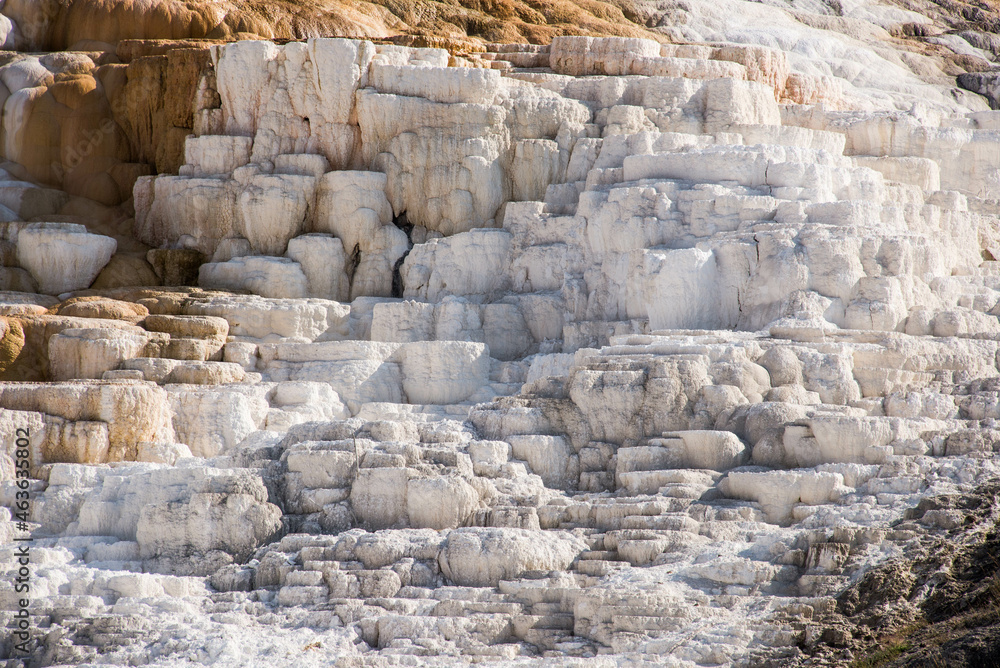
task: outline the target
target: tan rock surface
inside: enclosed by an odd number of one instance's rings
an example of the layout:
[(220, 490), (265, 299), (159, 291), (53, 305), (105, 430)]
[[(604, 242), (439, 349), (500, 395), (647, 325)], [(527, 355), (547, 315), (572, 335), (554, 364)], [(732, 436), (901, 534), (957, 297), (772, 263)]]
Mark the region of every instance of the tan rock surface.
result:
[(123, 301), (96, 296), (72, 297), (49, 310), (52, 315), (72, 316), (86, 318), (98, 318), (124, 321), (135, 324), (144, 319), (149, 313), (148, 309), (140, 304)]
[[(954, 545), (980, 532), (962, 508), (969, 491), (992, 528), (1000, 454), (1000, 114), (955, 83), (958, 72), (988, 73), (1000, 56), (991, 5), (921, 8), (919, 0), (798, 0), (794, 7), (748, 0), (569, 1), (223, 0), (5, 0), (0, 25), (1, 50), (0, 287), (58, 295), (0, 292), (0, 381), (0, 402), (0, 577), (17, 577), (11, 537), (33, 530), (32, 619), (53, 619), (28, 661), (64, 665), (362, 665), (672, 666), (777, 665), (845, 635), (828, 619), (851, 582), (937, 534)], [(39, 239), (37, 223), (85, 225), (88, 233), (52, 252)], [(19, 518), (15, 460), (28, 459), (31, 517)], [(77, 50), (28, 54), (23, 44), (47, 41)], [(342, 31), (387, 39), (311, 39)], [(252, 41), (257, 34), (311, 37)]]
[(25, 337), (22, 325), (18, 319), (14, 318), (2, 317), (0, 321), (0, 331), (3, 335), (0, 339), (0, 377), (13, 365), (20, 355), (25, 343)]

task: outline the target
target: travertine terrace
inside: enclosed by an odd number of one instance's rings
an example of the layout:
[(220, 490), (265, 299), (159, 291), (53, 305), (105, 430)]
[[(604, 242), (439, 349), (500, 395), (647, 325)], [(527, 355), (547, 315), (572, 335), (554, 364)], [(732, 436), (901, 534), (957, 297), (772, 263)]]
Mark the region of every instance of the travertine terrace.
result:
[[(1000, 120), (996, 42), (939, 30), (940, 19), (873, 2), (833, 16), (820, 3), (793, 10), (730, 0), (682, 8), (645, 2), (658, 38), (557, 36), (544, 46), (486, 43), (462, 53), (346, 38), (215, 43), (123, 41), (82, 51), (2, 55), (4, 168), (0, 185), (0, 368), (0, 619), (16, 628), (17, 436), (29, 433), (32, 555), (30, 665), (413, 666), (463, 665), (656, 666), (780, 665), (821, 640), (838, 595), (870, 568), (902, 556), (922, 536), (962, 531), (961, 512), (917, 505), (934, 495), (971, 493), (1000, 472)], [(899, 44), (903, 26), (939, 40), (922, 51)], [(13, 638), (0, 640), (0, 655), (21, 666)], [(27, 33), (6, 17), (10, 48)]]

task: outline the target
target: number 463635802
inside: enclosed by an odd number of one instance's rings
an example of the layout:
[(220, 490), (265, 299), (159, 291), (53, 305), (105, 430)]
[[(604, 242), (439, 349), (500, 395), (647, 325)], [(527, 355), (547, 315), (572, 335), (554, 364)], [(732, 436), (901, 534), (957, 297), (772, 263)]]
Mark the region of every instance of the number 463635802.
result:
[(17, 520), (27, 523), (30, 513), (30, 483), (29, 479), (30, 461), (29, 457), (30, 431), (26, 428), (17, 428), (16, 433), (15, 466), (18, 491), (16, 493), (15, 511), (14, 515)]

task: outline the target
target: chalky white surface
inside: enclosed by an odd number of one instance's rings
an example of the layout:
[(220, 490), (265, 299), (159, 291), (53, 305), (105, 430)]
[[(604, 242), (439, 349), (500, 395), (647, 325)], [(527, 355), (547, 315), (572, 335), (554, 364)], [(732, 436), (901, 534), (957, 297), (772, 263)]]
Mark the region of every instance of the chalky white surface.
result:
[[(201, 287), (253, 293), (190, 299), (182, 315), (225, 318), (229, 337), (214, 328), (199, 359), (169, 359), (152, 331), (73, 326), (49, 338), (49, 362), (59, 384), (0, 387), (0, 437), (32, 425), (36, 489), (38, 615), (54, 625), (66, 609), (108, 625), (101, 647), (50, 640), (58, 662), (82, 665), (467, 665), (746, 665), (765, 657), (791, 656), (840, 591), (866, 568), (896, 555), (921, 532), (946, 530), (962, 519), (939, 513), (901, 524), (904, 511), (928, 495), (967, 491), (997, 474), (998, 365), (1000, 113), (909, 68), (920, 59), (885, 47), (892, 25), (929, 19), (876, 2), (853, 6), (819, 30), (768, 4), (726, 1), (691, 5), (688, 22), (664, 28), (688, 46), (612, 38), (559, 38), (550, 46), (498, 54), (533, 69), (450, 69), (446, 52), (325, 39), (282, 45), (246, 41), (214, 48), (219, 109), (202, 109), (180, 175), (141, 178), (135, 189), (137, 234), (149, 245), (194, 247), (214, 260), (201, 268)], [(128, 400), (151, 419), (127, 430), (113, 408)], [(3, 455), (3, 503), (13, 502), (11, 461)], [(36, 242), (25, 230), (17, 244), (27, 263)], [(28, 64), (1, 79), (28, 82)], [(0, 585), (4, 611), (14, 593)]]

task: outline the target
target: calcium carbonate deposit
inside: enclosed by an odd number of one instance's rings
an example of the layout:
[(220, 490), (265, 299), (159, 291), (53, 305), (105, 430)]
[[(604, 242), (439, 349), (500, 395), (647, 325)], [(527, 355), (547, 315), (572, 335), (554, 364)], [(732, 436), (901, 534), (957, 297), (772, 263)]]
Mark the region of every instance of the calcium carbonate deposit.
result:
[[(925, 536), (962, 535), (963, 512), (919, 504), (935, 496), (971, 494), (1000, 471), (1000, 110), (997, 34), (944, 30), (941, 18), (878, 0), (838, 4), (728, 1), (643, 2), (659, 39), (559, 35), (543, 46), (489, 43), (465, 53), (338, 37), (285, 41), (83, 43), (73, 51), (30, 53), (23, 3), (8, 0), (8, 51), (0, 55), (3, 145), (0, 193), (0, 454), (0, 618), (11, 635), (0, 639), (3, 666), (757, 666), (801, 660), (827, 633), (840, 594), (874, 567), (905, 557)], [(957, 57), (980, 67), (956, 87)]]

